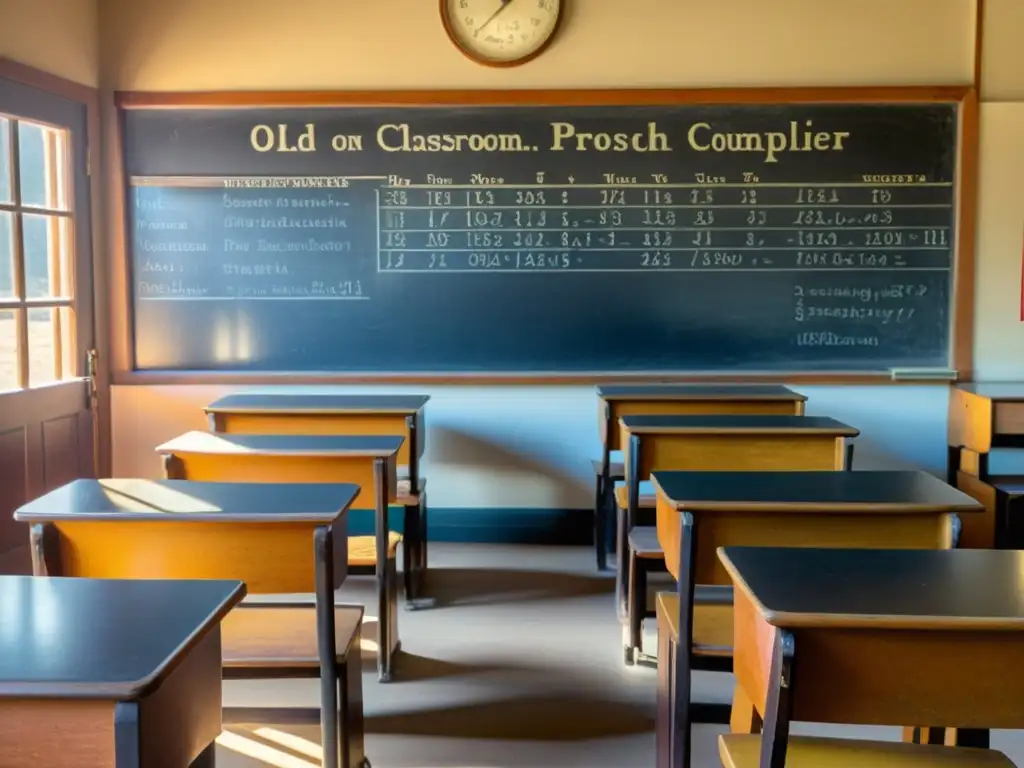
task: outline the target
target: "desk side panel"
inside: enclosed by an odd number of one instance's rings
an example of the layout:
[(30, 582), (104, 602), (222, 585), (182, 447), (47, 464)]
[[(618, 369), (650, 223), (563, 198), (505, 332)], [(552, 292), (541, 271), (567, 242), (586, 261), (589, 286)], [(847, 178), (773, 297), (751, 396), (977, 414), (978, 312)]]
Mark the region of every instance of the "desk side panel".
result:
[(955, 387), (950, 393), (949, 418), (949, 433), (948, 442), (950, 446), (964, 447), (980, 453), (987, 453), (991, 450), (993, 423), (993, 405), (990, 399)]
[(1020, 632), (1002, 632), (959, 630), (922, 632), (881, 628), (860, 630), (807, 627), (795, 631), (792, 720), (873, 725), (902, 725), (906, 723), (926, 723), (935, 727), (990, 728), (1002, 729), (1019, 728), (1024, 720), (1019, 703), (1024, 700), (1024, 676), (1016, 672), (1024, 668), (1024, 643)]
[(218, 431), (240, 434), (283, 434), (338, 435), (370, 435), (403, 436), (405, 440), (398, 452), (398, 463), (405, 465), (409, 463), (410, 448), (409, 435), (405, 413), (326, 413), (322, 414), (304, 413), (235, 413), (223, 411), (212, 415)]
[(625, 444), (617, 421), (624, 415), (662, 415), (666, 414), (699, 415), (728, 415), (732, 414), (747, 415), (803, 415), (804, 401), (774, 400), (731, 400), (723, 397), (722, 399), (686, 400), (653, 400), (649, 399), (629, 400), (609, 400), (613, 427), (609, 437), (611, 441), (610, 450), (622, 450)]
[(215, 740), (222, 730), (221, 641), (219, 626), (214, 626), (185, 656), (153, 692), (140, 701), (140, 727), (143, 765), (147, 768), (173, 768), (190, 765), (206, 746)]
[(771, 679), (771, 660), (778, 630), (764, 621), (753, 602), (743, 589), (734, 589), (733, 649), (733, 667), (737, 682), (760, 715), (764, 715), (769, 695), (768, 689)]
[(105, 700), (71, 699), (13, 699), (0, 699), (0, 766), (37, 766), (49, 768), (108, 768), (114, 765), (114, 702)]
[[(143, 522), (115, 521), (61, 522), (55, 524), (59, 534), (59, 575), (92, 578), (236, 579), (246, 582), (249, 594), (314, 592), (314, 523), (281, 523), (265, 524), (247, 523)], [(335, 574), (336, 587), (345, 575)]]

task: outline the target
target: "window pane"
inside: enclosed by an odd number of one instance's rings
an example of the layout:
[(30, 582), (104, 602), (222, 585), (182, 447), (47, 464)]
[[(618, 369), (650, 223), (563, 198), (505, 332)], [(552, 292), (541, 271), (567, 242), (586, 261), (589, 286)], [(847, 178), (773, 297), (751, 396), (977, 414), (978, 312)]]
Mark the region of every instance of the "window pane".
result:
[(35, 387), (58, 380), (57, 356), (59, 352), (56, 342), (57, 327), (55, 310), (51, 308), (35, 308), (28, 310), (29, 332), (29, 387)]
[(68, 236), (68, 218), (49, 215), (25, 214), (22, 218), (22, 225), (24, 249), (26, 296), (32, 298), (70, 296), (69, 261), (67, 252)]
[(13, 213), (0, 211), (0, 298), (7, 299), (15, 297), (14, 274), (13, 225)]
[(9, 136), (10, 122), (8, 119), (0, 117), (0, 203), (11, 203), (10, 155), (10, 148)]
[(18, 388), (18, 371), (17, 316), (15, 310), (0, 310), (0, 391)]
[(62, 210), (66, 209), (65, 180), (66, 166), (65, 132), (33, 123), (19, 120), (17, 124), (19, 144), (18, 167), (22, 205)]

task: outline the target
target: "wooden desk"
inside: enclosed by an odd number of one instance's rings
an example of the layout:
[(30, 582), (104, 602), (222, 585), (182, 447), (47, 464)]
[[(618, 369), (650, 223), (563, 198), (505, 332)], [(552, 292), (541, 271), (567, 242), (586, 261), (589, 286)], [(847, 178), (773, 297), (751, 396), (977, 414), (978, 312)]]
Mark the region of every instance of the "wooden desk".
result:
[(603, 571), (607, 565), (608, 535), (608, 511), (612, 503), (612, 482), (624, 479), (624, 467), (615, 471), (610, 462), (610, 452), (623, 449), (617, 427), (620, 417), (633, 414), (765, 414), (803, 415), (806, 397), (783, 386), (775, 385), (683, 385), (653, 384), (649, 385), (612, 385), (597, 387), (599, 436), (602, 444), (601, 458), (596, 467), (597, 481), (595, 504), (595, 540), (598, 568)]
[(361, 395), (289, 392), (243, 392), (222, 397), (205, 407), (211, 431), (241, 434), (403, 435), (405, 439), (398, 452), (396, 503), (403, 508), (403, 575), (408, 607), (416, 609), (433, 605), (434, 601), (425, 596), (425, 581), (428, 564), (428, 514), (426, 482), (420, 471), (420, 462), (425, 449), (425, 407), (430, 398), (424, 395)]
[(1008, 529), (1008, 499), (999, 493), (997, 485), (1024, 483), (1024, 477), (995, 477), (989, 473), (989, 454), (993, 448), (1024, 448), (1024, 383), (962, 384), (951, 389), (949, 408), (948, 445), (948, 466), (949, 482), (969, 493), (985, 505), (987, 514), (974, 517), (965, 528), (961, 546), (968, 548), (1024, 548), (1024, 538), (1010, 537)]
[[(640, 522), (639, 483), (656, 470), (718, 471), (723, 470), (793, 471), (815, 470), (828, 471), (850, 469), (853, 446), (846, 441), (859, 434), (858, 430), (831, 418), (821, 417), (734, 414), (716, 415), (640, 414), (620, 417), (620, 439), (626, 463), (627, 506), (624, 510), (617, 509), (617, 590), (620, 618), (626, 618), (628, 595), (625, 591), (628, 562), (628, 539), (633, 528)], [(656, 559), (658, 554), (655, 550), (647, 556)]]
[[(316, 620), (313, 647), (319, 650), (319, 665), (312, 665), (305, 676), (320, 676), (322, 734), (326, 766), (337, 766), (339, 749), (362, 756), (362, 709), (354, 710), (342, 729), (338, 719), (339, 669), (335, 652), (345, 621), (336, 615), (334, 592), (343, 583), (347, 570), (346, 513), (360, 490), (354, 485), (185, 481), (181, 480), (117, 479), (73, 481), (23, 506), (14, 514), (17, 520), (29, 523), (34, 572), (38, 575), (89, 577), (107, 579), (241, 579), (251, 594), (286, 593), (314, 593)], [(225, 633), (237, 620), (243, 623), (262, 612), (259, 604), (247, 603), (225, 620)], [(294, 614), (274, 613), (283, 629)], [(269, 677), (266, 667), (254, 669), (253, 677)], [(287, 662), (278, 658), (272, 668), (287, 668)], [(273, 609), (283, 611), (295, 606), (274, 603)], [(230, 661), (226, 640), (224, 661)]]
[[(909, 765), (905, 758), (916, 753), (921, 765), (1011, 765), (1003, 756), (944, 747), (895, 743), (881, 744), (789, 737), (790, 721), (885, 725), (932, 721), (936, 726), (976, 729), (974, 745), (987, 747), (987, 729), (1024, 727), (1024, 677), (1009, 670), (1024, 670), (1024, 553), (986, 550), (856, 550), (726, 547), (718, 553), (735, 586), (734, 668), (737, 681), (764, 721), (764, 736), (734, 734), (719, 738), (724, 765), (746, 766), (760, 754), (781, 766), (787, 752), (792, 765), (817, 756), (817, 764), (845, 765), (859, 757), (862, 765)], [(846, 750), (846, 761), (836, 760), (837, 751)], [(865, 761), (870, 750), (877, 762)]]
[[(659, 766), (670, 748), (667, 735), (689, 725), (676, 722), (674, 696), (689, 688), (678, 680), (688, 678), (691, 669), (731, 654), (732, 616), (721, 616), (721, 605), (731, 603), (731, 595), (722, 588), (733, 583), (717, 556), (717, 547), (725, 545), (891, 548), (949, 548), (954, 546), (955, 519), (961, 513), (976, 514), (982, 510), (976, 500), (922, 471), (792, 472), (706, 472), (658, 471), (653, 474), (657, 508), (657, 535), (664, 551), (666, 568), (677, 581), (676, 594), (658, 597), (659, 642)], [(752, 718), (748, 706), (739, 698), (733, 709), (733, 721)], [(630, 632), (638, 646), (642, 615), (630, 614)], [(646, 583), (630, 585), (637, 595), (646, 590)]]
[(0, 576), (0, 764), (6, 768), (71, 767), (214, 766), (215, 740), (221, 731), (221, 650), (220, 621), (247, 593), (241, 581), (121, 580)]
[(287, 392), (243, 392), (223, 397), (204, 407), (212, 432), (256, 434), (401, 435), (405, 437), (397, 458), (398, 464), (407, 469), (411, 493), (416, 493), (419, 487), (419, 461), (425, 451), (425, 406), (430, 398), (424, 395), (376, 395), (314, 394)]
[(294, 484), (336, 482), (350, 483), (359, 487), (350, 509), (374, 509), (375, 525), (374, 545), (378, 600), (378, 677), (384, 683), (392, 678), (392, 659), (399, 649), (396, 578), (391, 551), (387, 507), (396, 499), (396, 458), (404, 438), (400, 436), (283, 435), (217, 434), (193, 430), (155, 448), (164, 458), (167, 478), (209, 481)]

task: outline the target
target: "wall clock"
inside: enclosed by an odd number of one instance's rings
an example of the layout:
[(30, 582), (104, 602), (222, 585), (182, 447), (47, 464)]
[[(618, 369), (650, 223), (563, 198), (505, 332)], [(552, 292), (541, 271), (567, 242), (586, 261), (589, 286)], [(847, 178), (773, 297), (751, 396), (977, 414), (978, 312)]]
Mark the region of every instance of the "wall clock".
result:
[(509, 67), (523, 64), (539, 56), (553, 40), (558, 29), (562, 15), (563, 0), (440, 0), (440, 10), (445, 29), (452, 42), (468, 57), (481, 64), (497, 67)]

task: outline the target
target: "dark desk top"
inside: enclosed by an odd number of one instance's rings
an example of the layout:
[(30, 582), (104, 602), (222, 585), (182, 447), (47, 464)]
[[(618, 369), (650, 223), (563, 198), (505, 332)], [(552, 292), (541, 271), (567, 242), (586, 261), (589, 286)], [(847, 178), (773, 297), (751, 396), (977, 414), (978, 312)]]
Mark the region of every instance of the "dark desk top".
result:
[(746, 385), (686, 384), (677, 385), (663, 384), (650, 384), (648, 385), (610, 385), (597, 387), (598, 397), (607, 400), (637, 399), (686, 400), (762, 400), (807, 401), (805, 396), (780, 385)]
[(718, 556), (739, 590), (750, 596), (766, 621), (779, 627), (865, 627), (949, 630), (1024, 630), (1024, 552), (1005, 550), (893, 550), (727, 547), (718, 549)]
[(147, 580), (56, 578), (20, 576), (0, 576), (0, 697), (41, 697), (131, 699), (144, 695), (170, 671), (185, 652), (189, 650), (246, 595), (246, 586), (240, 581), (210, 580)]
[(1012, 497), (1020, 496), (1024, 495), (1024, 476), (1018, 475), (997, 475), (988, 477), (988, 482), (994, 487)]
[(234, 393), (218, 399), (206, 406), (204, 410), (208, 413), (226, 412), (237, 413), (277, 413), (281, 412), (317, 414), (344, 413), (391, 413), (412, 414), (422, 409), (431, 397), (423, 395), (360, 395), (323, 393), (319, 394), (309, 394), (289, 392)]
[(15, 513), (15, 519), (24, 522), (73, 520), (136, 520), (178, 522), (313, 522), (330, 524), (342, 516), (359, 493), (359, 486), (352, 484), (288, 483), (239, 483), (118, 478), (114, 479), (81, 479), (70, 482), (19, 508)]
[(858, 430), (834, 419), (826, 417), (778, 415), (713, 415), (707, 414), (685, 415), (624, 415), (619, 421), (628, 431), (636, 433), (719, 433), (728, 432), (784, 434), (800, 433), (805, 434), (822, 433), (840, 436), (855, 436), (859, 434)]
[(747, 471), (656, 471), (652, 477), (656, 492), (662, 494), (679, 510), (792, 511), (808, 510), (846, 512), (932, 512), (936, 511), (963, 512), (982, 511), (982, 506), (970, 496), (923, 471), (789, 471), (769, 472)]
[(215, 455), (229, 454), (311, 456), (363, 456), (386, 458), (396, 454), (404, 441), (404, 436), (352, 435), (298, 435), (276, 434), (269, 435), (218, 433), (191, 431), (175, 438), (157, 447), (156, 451), (162, 453), (182, 452)]

